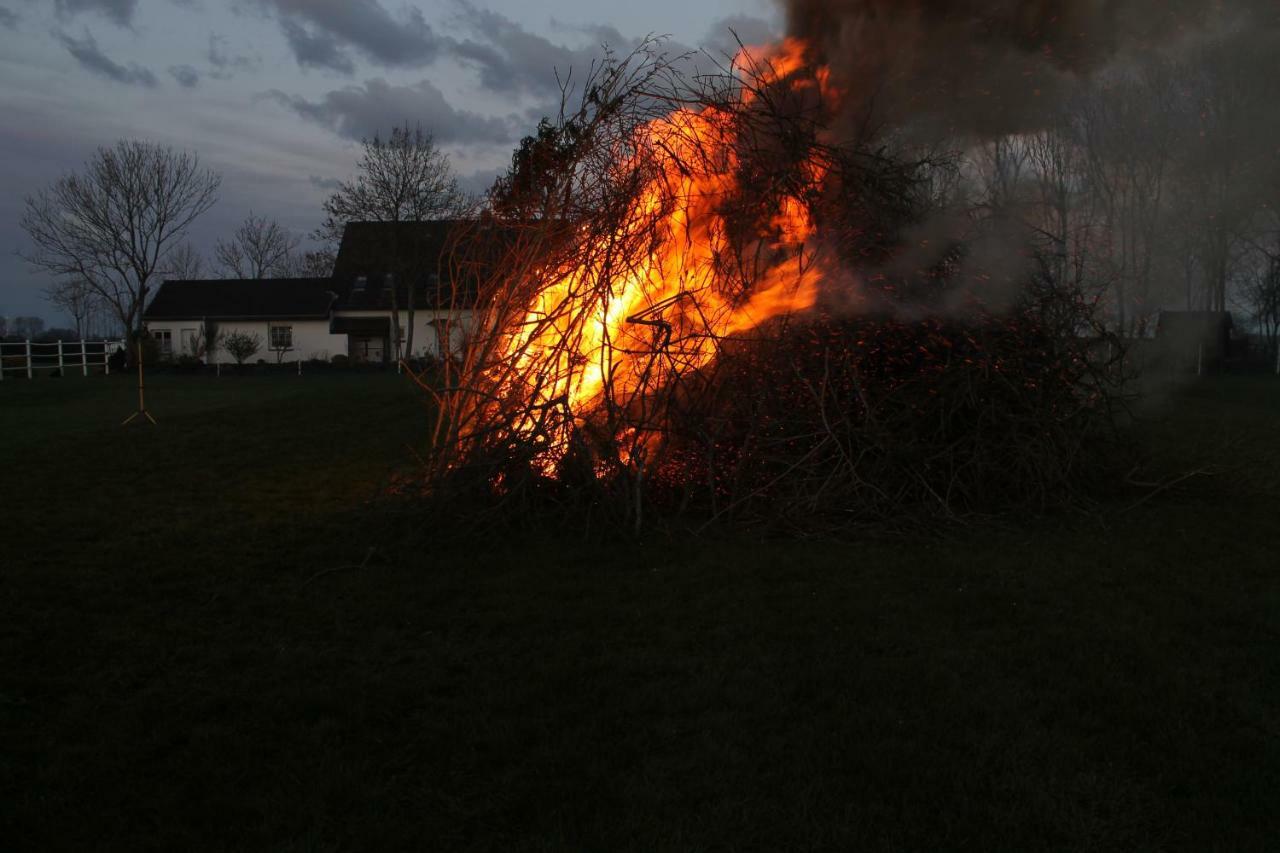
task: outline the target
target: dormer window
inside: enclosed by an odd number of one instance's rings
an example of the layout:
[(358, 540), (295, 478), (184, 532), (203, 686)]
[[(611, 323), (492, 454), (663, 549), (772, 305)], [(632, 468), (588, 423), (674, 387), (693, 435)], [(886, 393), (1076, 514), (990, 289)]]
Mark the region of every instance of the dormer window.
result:
[(367, 277), (362, 275), (356, 277), (352, 290), (353, 295), (356, 294), (363, 294), (367, 287)]

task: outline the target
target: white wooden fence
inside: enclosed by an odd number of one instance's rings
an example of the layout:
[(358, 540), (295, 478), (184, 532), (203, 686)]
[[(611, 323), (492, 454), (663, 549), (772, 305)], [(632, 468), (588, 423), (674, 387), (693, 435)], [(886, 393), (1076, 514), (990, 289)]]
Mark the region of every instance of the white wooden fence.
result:
[(91, 369), (102, 368), (105, 373), (110, 373), (109, 359), (112, 353), (126, 345), (124, 340), (34, 342), (27, 340), (14, 342), (0, 342), (0, 381), (16, 376), (20, 378), (33, 379), (37, 372), (57, 370), (65, 377), (70, 372), (79, 371), (84, 376), (88, 376)]

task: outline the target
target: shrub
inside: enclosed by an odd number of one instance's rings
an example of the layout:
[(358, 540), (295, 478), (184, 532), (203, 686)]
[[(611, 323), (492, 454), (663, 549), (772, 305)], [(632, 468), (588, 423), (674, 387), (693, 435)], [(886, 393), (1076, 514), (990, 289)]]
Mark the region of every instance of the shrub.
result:
[(262, 338), (255, 333), (236, 332), (225, 335), (221, 347), (236, 360), (237, 365), (242, 365), (260, 351), (262, 344)]
[(344, 368), (349, 366), (350, 361), (348, 356), (344, 354), (334, 354), (331, 359), (331, 364), (335, 367)]

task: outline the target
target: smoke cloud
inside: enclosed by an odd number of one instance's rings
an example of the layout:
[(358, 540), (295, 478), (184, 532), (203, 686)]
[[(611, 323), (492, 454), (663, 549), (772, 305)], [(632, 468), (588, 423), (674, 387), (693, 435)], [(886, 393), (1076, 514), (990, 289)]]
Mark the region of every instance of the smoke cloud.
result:
[(834, 80), (845, 93), (846, 132), (868, 127), (912, 128), (926, 132), (987, 137), (1030, 129), (1080, 80), (1127, 54), (1167, 48), (1211, 31), (1277, 29), (1280, 6), (1272, 0), (951, 0), (783, 0), (789, 34), (811, 45), (817, 62), (831, 66)]

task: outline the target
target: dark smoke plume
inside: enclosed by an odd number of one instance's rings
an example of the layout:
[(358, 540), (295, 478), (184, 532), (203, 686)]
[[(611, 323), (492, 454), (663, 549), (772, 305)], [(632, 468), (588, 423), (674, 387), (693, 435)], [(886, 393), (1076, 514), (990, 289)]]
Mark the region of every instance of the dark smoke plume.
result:
[(912, 128), (919, 132), (986, 137), (1034, 128), (1075, 83), (1125, 55), (1172, 48), (1211, 31), (1276, 29), (1280, 3), (1275, 0), (979, 0), (783, 0), (789, 33), (813, 46), (815, 62), (830, 65), (835, 82), (846, 93), (844, 133), (865, 132), (865, 128)]

